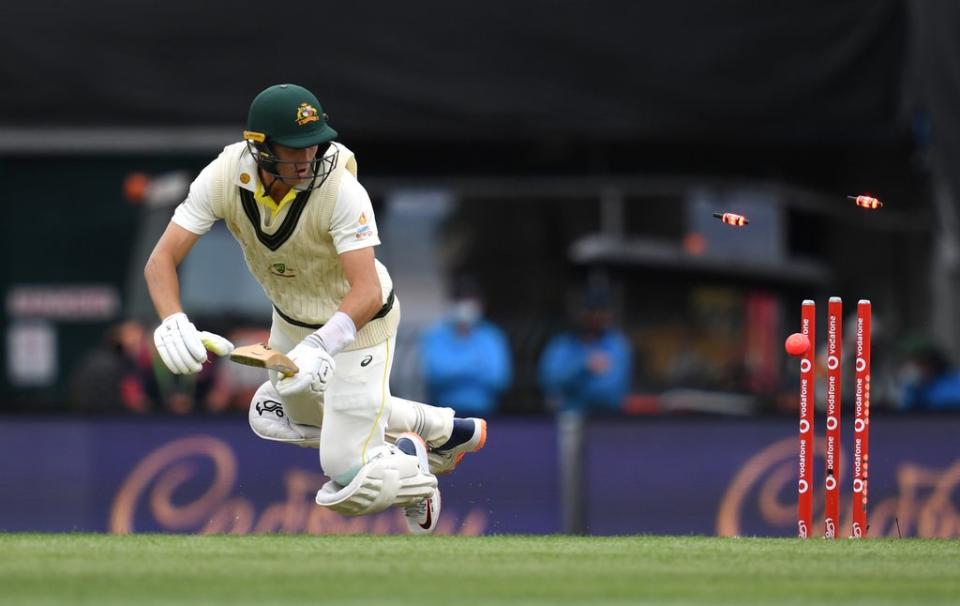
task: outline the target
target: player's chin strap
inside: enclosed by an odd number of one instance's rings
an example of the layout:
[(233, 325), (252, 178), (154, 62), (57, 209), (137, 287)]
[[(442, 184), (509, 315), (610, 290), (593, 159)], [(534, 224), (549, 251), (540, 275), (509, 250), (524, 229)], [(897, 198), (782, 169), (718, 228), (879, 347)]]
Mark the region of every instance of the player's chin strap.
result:
[[(263, 174), (268, 175), (272, 178), (269, 184), (264, 183), (264, 196), (270, 196), (273, 186), (280, 182), (288, 185), (288, 187), (293, 188), (277, 171), (277, 167), (278, 161), (275, 154), (270, 146), (269, 142), (264, 142), (256, 146), (258, 154), (256, 157), (261, 158), (266, 157), (270, 159), (258, 160), (258, 166), (261, 170)], [(318, 168), (315, 158), (313, 162), (313, 176), (309, 186), (305, 189), (310, 192), (316, 179), (316, 175)], [(267, 152), (262, 151), (259, 146), (262, 146)]]
[(393, 506), (409, 506), (430, 497), (438, 484), (435, 476), (421, 472), (416, 457), (404, 454), (391, 444), (379, 447), (373, 457), (345, 487), (331, 480), (324, 484), (316, 496), (316, 503), (344, 515), (354, 516), (376, 513)]
[[(264, 174), (269, 175), (272, 179), (269, 184), (264, 183), (264, 195), (270, 195), (273, 186), (278, 182), (287, 183), (284, 177), (277, 172), (277, 164), (280, 162), (263, 134), (245, 132), (247, 149), (253, 158), (257, 166)], [(311, 162), (312, 174), (310, 182), (306, 187), (289, 186), (300, 193), (309, 192), (322, 186), (331, 173), (339, 158), (339, 149), (331, 141), (318, 146), (317, 154)], [(332, 146), (335, 151), (328, 157), (327, 153)], [(326, 164), (328, 170), (322, 170)], [(253, 134), (259, 137), (253, 138)]]

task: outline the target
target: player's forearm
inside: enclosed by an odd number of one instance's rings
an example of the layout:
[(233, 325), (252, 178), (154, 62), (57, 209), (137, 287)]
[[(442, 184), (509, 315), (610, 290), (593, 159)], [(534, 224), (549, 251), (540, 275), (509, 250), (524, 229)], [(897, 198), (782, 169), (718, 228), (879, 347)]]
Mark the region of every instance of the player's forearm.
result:
[(339, 310), (349, 316), (354, 323), (357, 330), (361, 329), (383, 306), (382, 296), (379, 281), (371, 281), (353, 285), (341, 303)]
[(200, 236), (171, 221), (154, 248), (144, 268), (144, 274), (150, 295), (156, 310), (161, 319), (182, 311), (180, 300), (177, 267), (190, 251)]
[(159, 254), (155, 251), (148, 260), (144, 269), (144, 275), (148, 288), (149, 293), (158, 315), (162, 319), (182, 310), (179, 293), (179, 283), (176, 268), (176, 264), (171, 255)]

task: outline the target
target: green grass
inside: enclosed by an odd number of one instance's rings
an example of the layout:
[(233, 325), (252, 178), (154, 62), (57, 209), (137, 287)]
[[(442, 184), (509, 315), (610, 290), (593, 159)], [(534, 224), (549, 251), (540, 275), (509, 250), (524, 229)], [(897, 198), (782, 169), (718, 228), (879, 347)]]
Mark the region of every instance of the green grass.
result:
[(804, 604), (840, 603), (889, 604), (954, 603), (960, 602), (960, 540), (809, 540), (685, 537), (620, 537), (616, 538), (497, 536), (492, 537), (268, 536), (210, 536), (42, 534), (0, 534), (0, 604), (259, 604), (401, 604), (457, 606), (468, 604)]

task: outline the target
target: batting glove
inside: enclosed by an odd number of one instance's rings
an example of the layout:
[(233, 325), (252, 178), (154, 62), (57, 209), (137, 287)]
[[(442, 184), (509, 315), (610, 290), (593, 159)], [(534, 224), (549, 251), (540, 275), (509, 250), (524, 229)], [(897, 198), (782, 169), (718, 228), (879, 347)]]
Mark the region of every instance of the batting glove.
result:
[(182, 311), (166, 317), (154, 333), (154, 341), (158, 352), (166, 367), (174, 374), (193, 374), (199, 372), (207, 358), (208, 350), (220, 356), (229, 354), (234, 348), (233, 343), (218, 335), (204, 331), (198, 331)]
[(300, 342), (287, 356), (296, 364), (299, 370), (297, 374), (289, 377), (284, 377), (277, 381), (276, 388), (281, 396), (291, 396), (305, 393), (320, 394), (326, 390), (335, 370), (335, 363), (333, 357), (322, 347), (316, 347)]

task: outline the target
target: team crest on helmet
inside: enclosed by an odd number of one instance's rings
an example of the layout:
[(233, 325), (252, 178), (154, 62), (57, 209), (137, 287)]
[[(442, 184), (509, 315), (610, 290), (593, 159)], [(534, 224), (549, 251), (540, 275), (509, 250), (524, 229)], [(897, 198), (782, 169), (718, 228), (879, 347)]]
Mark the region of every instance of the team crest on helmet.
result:
[(297, 110), (296, 123), (301, 126), (305, 125), (312, 122), (316, 122), (320, 120), (318, 112), (314, 107), (307, 103), (301, 103)]

